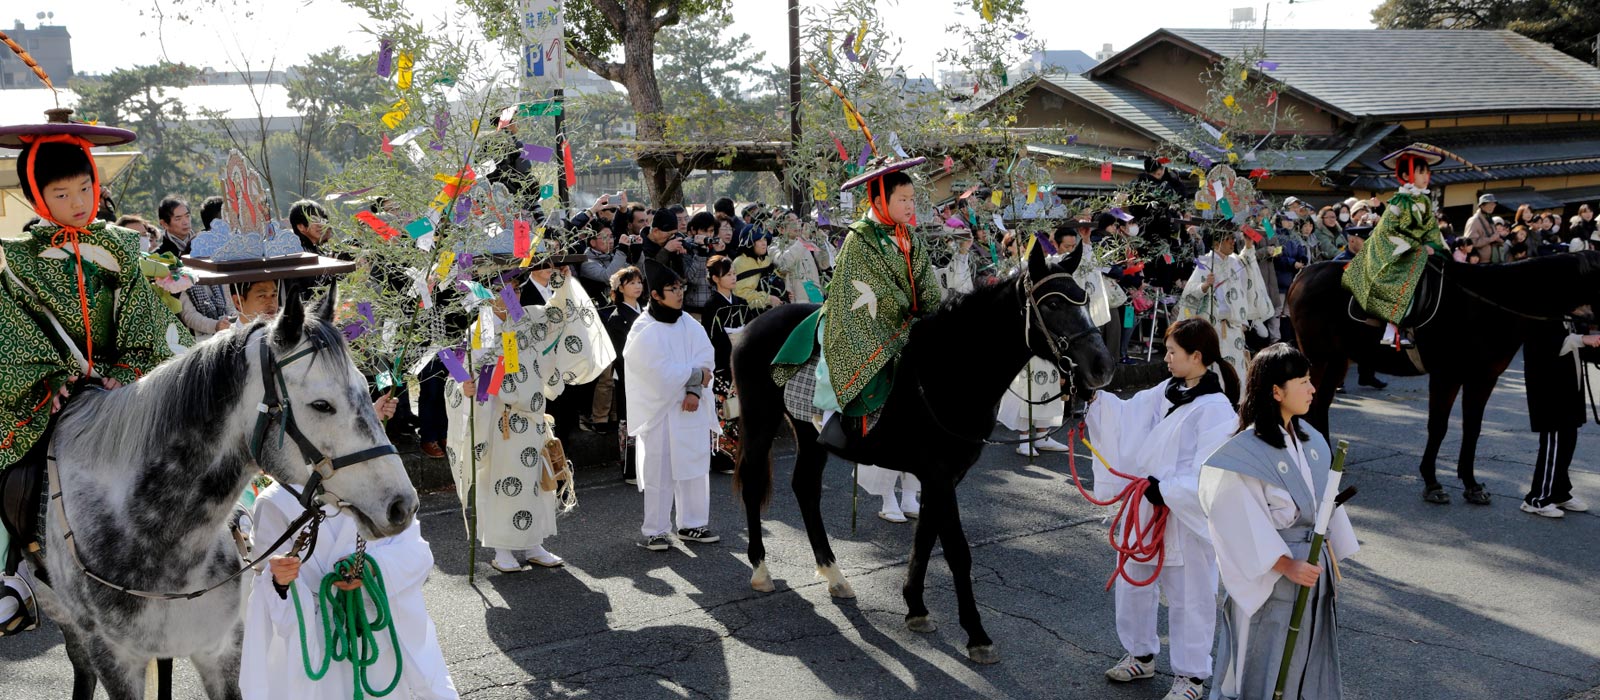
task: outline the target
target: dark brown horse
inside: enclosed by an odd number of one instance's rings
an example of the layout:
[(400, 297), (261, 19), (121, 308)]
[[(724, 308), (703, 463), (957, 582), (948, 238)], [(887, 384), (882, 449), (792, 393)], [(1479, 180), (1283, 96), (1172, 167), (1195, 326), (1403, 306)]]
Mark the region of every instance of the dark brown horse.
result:
[[(1498, 379), (1512, 361), (1523, 342), (1523, 326), (1529, 321), (1562, 318), (1577, 308), (1600, 299), (1600, 251), (1543, 256), (1510, 264), (1472, 265), (1443, 260), (1438, 309), (1413, 331), (1416, 346), (1429, 377), (1428, 439), (1420, 465), (1426, 501), (1449, 504), (1450, 498), (1436, 477), (1435, 462), (1449, 427), (1449, 417), (1458, 393), (1463, 394), (1463, 435), (1457, 470), (1470, 503), (1488, 505), (1488, 490), (1474, 478), (1474, 458), (1485, 407)], [(1341, 282), (1344, 263), (1324, 262), (1305, 268), (1288, 291), (1287, 303), (1299, 346), (1311, 362), (1316, 396), (1306, 420), (1328, 436), (1329, 410), (1336, 388), (1342, 385), (1350, 362), (1357, 362), (1379, 372), (1414, 377), (1419, 371), (1404, 353), (1378, 343), (1384, 329), (1353, 319), (1349, 309), (1352, 297)]]
[[(922, 506), (903, 592), (910, 630), (929, 633), (935, 629), (923, 600), (924, 577), (935, 539), (941, 540), (958, 599), (960, 624), (968, 634), (968, 655), (975, 663), (997, 662), (998, 655), (982, 626), (972, 590), (970, 551), (961, 523), (955, 489), (977, 459), (993, 428), (1000, 398), (1031, 355), (1057, 361), (1076, 387), (1092, 390), (1109, 382), (1115, 366), (1084, 306), (1086, 295), (1063, 270), (1076, 268), (1078, 257), (1070, 257), (1063, 267), (1050, 266), (1035, 247), (1026, 272), (946, 302), (914, 325), (879, 422), (846, 459), (915, 474), (922, 482)], [(772, 479), (771, 448), (786, 416), (796, 436), (797, 452), (792, 482), (819, 573), (827, 578), (829, 594), (843, 599), (855, 596), (835, 561), (820, 513), (822, 474), (828, 455), (809, 416), (790, 415), (770, 372), (773, 359), (794, 328), (817, 308), (814, 304), (789, 304), (767, 312), (746, 326), (732, 353), (733, 375), (742, 406), (741, 427), (742, 443), (735, 476), (746, 509), (753, 589), (772, 592), (761, 531), (761, 512), (770, 495)]]

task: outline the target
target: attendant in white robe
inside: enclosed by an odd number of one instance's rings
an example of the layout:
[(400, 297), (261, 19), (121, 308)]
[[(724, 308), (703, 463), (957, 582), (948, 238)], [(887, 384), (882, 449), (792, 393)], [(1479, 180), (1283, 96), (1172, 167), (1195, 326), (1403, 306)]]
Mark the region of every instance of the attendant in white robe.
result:
[(715, 368), (714, 350), (702, 325), (683, 317), (683, 280), (668, 268), (647, 260), (646, 278), (665, 280), (650, 291), (650, 304), (631, 329), (622, 354), (628, 379), (627, 409), (629, 434), (636, 438), (636, 468), (639, 488), (644, 494), (644, 516), (640, 546), (653, 551), (669, 550), (672, 513), (676, 506), (677, 537), (682, 541), (708, 543), (721, 539), (709, 530), (709, 476), (713, 435), (720, 433), (710, 390)]
[[(1120, 575), (1114, 583), (1117, 632), (1127, 655), (1105, 672), (1110, 681), (1125, 682), (1153, 677), (1160, 643), (1157, 627), (1158, 605), (1164, 597), (1168, 606), (1170, 658), (1174, 682), (1166, 697), (1170, 700), (1198, 700), (1213, 669), (1211, 653), (1215, 639), (1217, 571), (1210, 530), (1197, 496), (1201, 462), (1232, 435), (1238, 422), (1233, 403), (1239, 394), (1239, 379), (1228, 364), (1221, 362), (1217, 332), (1202, 319), (1185, 319), (1170, 326), (1166, 338), (1166, 362), (1173, 379), (1124, 401), (1108, 391), (1097, 392), (1085, 420), (1097, 450), (1117, 471), (1150, 481), (1144, 496), (1149, 502), (1142, 512), (1145, 524), (1155, 517), (1157, 504), (1170, 509), (1164, 532), (1164, 560), (1158, 576), (1154, 564), (1127, 562), (1125, 571), (1135, 580), (1155, 579), (1150, 585), (1135, 586)], [(1127, 488), (1129, 480), (1111, 474), (1097, 459), (1094, 463), (1094, 497), (1108, 500)]]
[(1214, 326), (1220, 339), (1224, 359), (1241, 375), (1247, 366), (1246, 331), (1255, 324), (1264, 335), (1266, 329), (1262, 323), (1274, 315), (1273, 303), (1254, 257), (1255, 248), (1247, 248), (1241, 253), (1236, 253), (1237, 235), (1229, 222), (1218, 222), (1213, 233), (1213, 251), (1197, 257), (1195, 270), (1183, 288), (1179, 304), (1179, 318), (1203, 318)]
[[(544, 451), (552, 435), (546, 412), (548, 402), (561, 394), (566, 386), (590, 382), (610, 368), (616, 354), (589, 296), (565, 274), (554, 273), (542, 293), (544, 304), (520, 307), (521, 314), (512, 314), (498, 296), (480, 306), (478, 319), (469, 329), (466, 344), (474, 346), (468, 366), (478, 369), (471, 380), (451, 383), (459, 390), (446, 390), (451, 432), (447, 450), (465, 514), (468, 494), (476, 487), (475, 512), (478, 542), (496, 551), (490, 566), (504, 573), (527, 569), (522, 560), (545, 567), (562, 566), (563, 559), (543, 548), (544, 540), (557, 534), (558, 500), (554, 476), (566, 466), (551, 464)], [(513, 339), (515, 358), (508, 354), (507, 334)], [(475, 444), (472, 452), (454, 446)]]
[(858, 464), (856, 474), (857, 483), (861, 489), (874, 496), (881, 498), (883, 504), (878, 514), (881, 519), (896, 524), (907, 522), (907, 518), (917, 518), (920, 514), (920, 481), (915, 475), (867, 464)]
[[(353, 673), (350, 661), (331, 661), (325, 676), (315, 682), (307, 676), (302, 651), (308, 654), (313, 667), (319, 667), (325, 654), (322, 613), (318, 602), (324, 577), (358, 548), (355, 516), (323, 505), (324, 514), (312, 556), (304, 561), (275, 556), (268, 571), (255, 576), (247, 605), (239, 682), (245, 700), (348, 700), (353, 696)], [(425, 607), (422, 588), (435, 562), (428, 544), (420, 535), (420, 520), (415, 520), (406, 530), (395, 536), (366, 542), (365, 552), (378, 564), (387, 592), (399, 654), (392, 648), (388, 629), (375, 632), (378, 659), (365, 673), (372, 688), (383, 689), (393, 680), (396, 658), (403, 664), (397, 686), (387, 697), (423, 700), (444, 700), (458, 697), (440, 648), (435, 628)], [(258, 494), (254, 512), (254, 541), (259, 548), (276, 540), (303, 510), (294, 495), (275, 484)], [(273, 581), (278, 570), (295, 571), (282, 597)], [(303, 636), (293, 597), (299, 598), (304, 624)], [(375, 611), (367, 600), (368, 620), (375, 619)], [(285, 553), (294, 541), (292, 536), (278, 551)]]
[(1298, 419), (1310, 408), (1314, 391), (1309, 375), (1309, 363), (1300, 352), (1282, 343), (1263, 350), (1253, 361), (1240, 419), (1251, 424), (1206, 459), (1199, 483), (1199, 502), (1208, 517), (1222, 581), (1226, 593), (1211, 696), (1212, 700), (1268, 700), (1273, 697), (1296, 596), (1301, 586), (1313, 587), (1299, 629), (1284, 699), (1339, 700), (1341, 693), (1335, 610), (1337, 565), (1360, 550), (1345, 508), (1332, 509), (1321, 566), (1307, 564), (1316, 515), (1324, 500), (1332, 454), (1324, 437)]

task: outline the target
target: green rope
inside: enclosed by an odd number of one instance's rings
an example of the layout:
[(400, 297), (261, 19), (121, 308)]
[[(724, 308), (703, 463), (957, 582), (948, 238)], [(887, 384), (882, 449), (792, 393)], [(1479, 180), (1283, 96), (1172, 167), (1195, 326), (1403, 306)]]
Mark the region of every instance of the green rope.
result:
[[(314, 670), (306, 643), (306, 629), (298, 588), (291, 589), (298, 622), (303, 664), (307, 676), (314, 681), (320, 680), (327, 674), (332, 661), (350, 661), (353, 669), (353, 699), (360, 700), (366, 695), (382, 697), (393, 691), (398, 684), (403, 666), (402, 656), (381, 570), (373, 559), (362, 551), (336, 563), (335, 569), (322, 579), (318, 604), (323, 627), (323, 652), (320, 665)], [(372, 688), (367, 678), (366, 671), (378, 661), (379, 653), (375, 633), (387, 628), (395, 656), (394, 675), (388, 686), (380, 690)], [(342, 580), (356, 565), (357, 557), (361, 558), (360, 574), (362, 585), (353, 591), (343, 591), (334, 587), (334, 583)], [(377, 618), (369, 620), (362, 596), (363, 590), (372, 602)]]

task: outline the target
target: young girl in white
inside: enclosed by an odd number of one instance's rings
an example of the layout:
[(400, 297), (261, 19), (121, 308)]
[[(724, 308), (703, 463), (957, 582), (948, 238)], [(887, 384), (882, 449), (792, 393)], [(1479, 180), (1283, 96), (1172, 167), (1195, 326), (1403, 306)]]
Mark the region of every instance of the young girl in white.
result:
[[(1115, 683), (1153, 678), (1160, 639), (1157, 629), (1158, 603), (1164, 594), (1169, 606), (1170, 663), (1175, 679), (1165, 700), (1200, 700), (1212, 667), (1211, 652), (1215, 638), (1217, 571), (1210, 533), (1197, 496), (1200, 468), (1206, 457), (1233, 434), (1237, 420), (1234, 406), (1240, 389), (1237, 375), (1223, 358), (1216, 331), (1205, 321), (1194, 317), (1171, 325), (1166, 336), (1166, 361), (1173, 379), (1125, 401), (1105, 390), (1096, 394), (1087, 414), (1087, 426), (1097, 448), (1115, 470), (1149, 481), (1144, 497), (1154, 506), (1142, 511), (1147, 524), (1161, 505), (1171, 510), (1164, 530), (1164, 558), (1158, 575), (1154, 563), (1129, 562), (1115, 583), (1116, 626), (1126, 655), (1104, 674)], [(1108, 472), (1096, 461), (1094, 487), (1096, 499), (1108, 499), (1123, 491), (1129, 482)], [(1153, 580), (1139, 587), (1129, 582), (1129, 576), (1135, 581)]]

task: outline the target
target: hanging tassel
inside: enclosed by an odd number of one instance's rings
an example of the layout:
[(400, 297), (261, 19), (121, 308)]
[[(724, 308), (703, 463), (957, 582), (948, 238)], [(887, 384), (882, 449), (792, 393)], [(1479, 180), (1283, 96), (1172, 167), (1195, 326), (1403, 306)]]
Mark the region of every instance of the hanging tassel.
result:
[(0, 39), (12, 52), (16, 54), (23, 63), (29, 67), (49, 90), (55, 91), (52, 81), (44, 70), (27, 51), (3, 32), (0, 32)]

